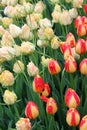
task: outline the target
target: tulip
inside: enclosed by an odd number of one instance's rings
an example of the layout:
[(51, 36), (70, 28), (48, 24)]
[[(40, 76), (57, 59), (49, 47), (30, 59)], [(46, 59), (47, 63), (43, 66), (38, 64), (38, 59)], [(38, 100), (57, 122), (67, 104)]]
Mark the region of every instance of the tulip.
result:
[(87, 14), (87, 4), (84, 4), (83, 7), (84, 12)]
[(70, 47), (75, 47), (75, 38), (73, 34), (72, 33), (68, 33), (66, 37), (66, 43), (70, 45)]
[(72, 50), (73, 49), (69, 48), (65, 50), (67, 51), (64, 52), (64, 60), (67, 60), (70, 55), (73, 56)]
[(35, 50), (35, 45), (33, 43), (26, 41), (27, 42), (22, 42), (21, 46), (21, 50), (22, 54), (26, 54), (25, 55), (33, 53)]
[(86, 34), (86, 29), (84, 24), (79, 24), (77, 28), (77, 35), (80, 36), (85, 36)]
[(16, 94), (12, 91), (12, 92), (8, 90), (5, 90), (4, 95), (3, 93), (3, 98), (4, 102), (8, 105), (11, 105), (15, 103), (17, 99), (17, 98)]
[(21, 117), (16, 123), (16, 129), (19, 130), (31, 130), (31, 123), (29, 119), (27, 118), (23, 118)]
[(58, 109), (57, 104), (54, 98), (50, 97), (51, 98), (48, 98), (44, 96), (39, 97), (44, 101), (46, 102), (46, 112), (49, 114), (55, 114), (56, 113)]
[(72, 3), (74, 8), (82, 8), (83, 2), (85, 0), (73, 0)]
[(84, 58), (80, 63), (79, 67), (80, 69), (81, 74), (87, 74), (87, 58)]
[(74, 90), (70, 88), (69, 87), (65, 94), (64, 101), (67, 107), (72, 108), (77, 108), (75, 107), (79, 106), (80, 102), (80, 99), (78, 95), (75, 91), (76, 90)]
[(23, 62), (22, 62), (19, 60), (18, 60), (14, 63), (13, 70), (14, 72), (20, 74), (18, 73), (22, 73), (24, 70), (24, 66)]
[(3, 87), (10, 86), (12, 86), (14, 83), (14, 78), (13, 74), (9, 71), (8, 70), (5, 70), (1, 73), (0, 78), (0, 83), (1, 83)]
[(79, 125), (80, 130), (87, 130), (87, 115), (86, 115), (81, 119), (80, 123), (80, 127)]
[(70, 48), (70, 45), (65, 42), (60, 42), (60, 49), (63, 54), (64, 54), (65, 51), (69, 48)]
[(33, 84), (33, 90), (38, 93), (41, 93), (44, 89), (44, 82), (42, 78), (43, 77), (41, 77), (38, 75), (34, 77)]
[(54, 59), (51, 58), (48, 63), (48, 69), (50, 73), (50, 74), (55, 75), (53, 74), (58, 74), (61, 70), (59, 63)]
[(50, 91), (50, 87), (48, 83), (45, 83), (44, 85), (44, 89), (41, 94), (42, 95), (47, 97), (48, 95), (49, 97)]
[(76, 49), (76, 53), (80, 54), (84, 54), (86, 52), (87, 48), (87, 47), (86, 43), (84, 39), (79, 39), (76, 44), (75, 51)]
[(66, 72), (70, 73), (74, 73), (77, 69), (77, 64), (75, 60), (72, 56), (69, 56), (67, 60), (65, 61), (65, 65), (64, 65)]
[(9, 29), (10, 33), (14, 39), (15, 38), (18, 37), (22, 32), (21, 28), (20, 28), (14, 24), (10, 24)]
[(77, 28), (79, 24), (82, 24), (81, 16), (77, 16), (74, 22), (74, 27)]
[(66, 117), (66, 121), (69, 126), (77, 126), (79, 124), (80, 120), (80, 115), (78, 111), (74, 108), (69, 108), (69, 110), (67, 112)]
[(35, 66), (35, 65), (32, 61), (28, 63), (27, 68), (27, 69), (29, 76), (36, 76), (39, 72), (39, 70), (37, 66)]
[(34, 119), (38, 117), (39, 113), (38, 107), (34, 102), (30, 101), (29, 101), (26, 106), (25, 110), (25, 114), (27, 118), (32, 119)]

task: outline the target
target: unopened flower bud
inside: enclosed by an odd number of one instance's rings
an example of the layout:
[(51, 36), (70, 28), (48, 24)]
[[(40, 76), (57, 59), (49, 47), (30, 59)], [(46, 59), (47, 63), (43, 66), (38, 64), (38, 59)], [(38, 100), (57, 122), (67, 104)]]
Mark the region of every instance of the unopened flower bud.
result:
[(69, 56), (67, 60), (65, 62), (65, 68), (66, 72), (70, 73), (74, 73), (77, 69), (77, 64), (75, 60), (72, 56)]
[(0, 83), (1, 83), (3, 87), (8, 86), (12, 86), (14, 83), (14, 78), (13, 74), (9, 71), (7, 70), (5, 70), (1, 73), (0, 78)]
[(14, 39), (15, 38), (18, 37), (22, 32), (21, 28), (20, 28), (14, 24), (10, 24), (9, 28), (10, 32), (10, 33)]
[(85, 36), (86, 34), (86, 29), (84, 25), (85, 24), (79, 24), (77, 28), (77, 35), (80, 36)]
[(87, 130), (87, 115), (86, 115), (81, 119), (79, 128), (81, 128), (78, 130)]
[(54, 74), (58, 74), (61, 70), (59, 63), (54, 59), (51, 58), (48, 63), (48, 69), (51, 75), (52, 74), (53, 75)]
[(18, 60), (14, 63), (13, 70), (15, 73), (22, 73), (24, 70), (24, 64), (19, 60)]
[(77, 54), (84, 54), (86, 52), (87, 48), (87, 47), (86, 43), (84, 39), (79, 39), (76, 44), (76, 45), (75, 49)]
[(28, 63), (27, 68), (27, 69), (29, 76), (34, 76), (38, 74), (39, 72), (38, 66), (37, 68), (32, 61)]
[(58, 49), (59, 45), (59, 42), (57, 36), (54, 36), (51, 41), (51, 47), (54, 49)]
[(46, 112), (49, 114), (55, 114), (56, 113), (58, 109), (57, 104), (54, 98), (50, 97), (51, 98), (44, 97), (46, 96), (41, 96), (41, 98), (45, 103), (46, 101)]
[(21, 47), (21, 52), (26, 55), (26, 54), (30, 54), (34, 52), (35, 49), (35, 45), (33, 43), (26, 41), (28, 42), (22, 42)]
[(17, 99), (17, 97), (15, 93), (8, 90), (5, 90), (3, 97), (4, 102), (8, 105), (11, 105), (15, 103)]
[(87, 4), (84, 4), (83, 7), (84, 12), (87, 14)]
[(82, 8), (83, 0), (73, 0), (73, 7), (78, 8)]
[(75, 47), (75, 43), (76, 44), (74, 35), (70, 32), (70, 33), (67, 34), (66, 39), (66, 43), (70, 45), (70, 47)]
[(50, 87), (48, 83), (45, 83), (44, 86), (44, 88), (41, 94), (41, 95), (46, 97), (49, 96), (50, 92)]
[(73, 49), (69, 48), (65, 50), (67, 51), (64, 52), (64, 60), (67, 60), (69, 56), (73, 56), (72, 50)]
[(87, 72), (87, 58), (84, 58), (80, 63), (79, 67), (81, 74), (85, 74), (86, 76)]
[(48, 67), (48, 63), (50, 59), (49, 58), (45, 58), (43, 55), (41, 58), (41, 62), (43, 66), (44, 67)]
[(44, 89), (44, 80), (41, 78), (43, 77), (41, 77), (38, 75), (34, 77), (33, 84), (33, 90), (38, 93), (41, 93)]
[(16, 123), (16, 129), (19, 130), (31, 130), (31, 123), (29, 119), (30, 118), (23, 118), (21, 117)]
[(67, 112), (66, 117), (66, 121), (69, 126), (77, 126), (79, 124), (80, 120), (80, 115), (78, 111), (74, 108), (69, 108), (69, 110)]
[(12, 18), (4, 17), (2, 19), (2, 23), (5, 28), (8, 28), (11, 23), (12, 25)]
[(75, 107), (79, 106), (80, 102), (80, 99), (78, 95), (75, 91), (76, 90), (74, 90), (70, 88), (68, 88), (65, 94), (64, 101), (67, 107), (72, 108), (77, 108)]
[(56, 101), (51, 97), (50, 97), (47, 102), (46, 106), (46, 110), (48, 114), (55, 114), (56, 113), (58, 109)]
[(39, 113), (38, 107), (34, 102), (30, 101), (29, 101), (26, 106), (25, 110), (25, 114), (27, 118), (32, 119), (34, 119), (38, 117)]
[(65, 54), (63, 53), (67, 50), (66, 49), (70, 48), (70, 45), (65, 42), (60, 42), (60, 49), (63, 54)]

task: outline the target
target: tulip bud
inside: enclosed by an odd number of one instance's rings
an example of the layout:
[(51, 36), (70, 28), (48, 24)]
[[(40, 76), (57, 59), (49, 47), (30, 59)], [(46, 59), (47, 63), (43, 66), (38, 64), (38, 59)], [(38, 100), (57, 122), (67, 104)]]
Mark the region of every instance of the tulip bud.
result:
[(51, 98), (48, 98), (44, 96), (39, 97), (44, 101), (46, 102), (46, 112), (49, 114), (55, 114), (56, 113), (58, 109), (57, 104), (54, 98), (50, 97)]
[(47, 102), (46, 106), (46, 110), (48, 114), (55, 114), (57, 111), (58, 110), (56, 101), (51, 97), (50, 97)]
[(31, 130), (31, 123), (29, 119), (27, 118), (20, 118), (16, 123), (16, 129), (19, 130)]
[(66, 37), (66, 44), (67, 42), (70, 46), (71, 47), (75, 47), (75, 38), (73, 34), (72, 33), (68, 33)]
[(83, 7), (84, 12), (87, 14), (87, 4), (84, 4)]
[(74, 22), (74, 27), (77, 28), (79, 24), (82, 24), (81, 16), (77, 16)]
[(45, 83), (44, 85), (44, 89), (41, 94), (43, 96), (47, 96), (45, 97), (49, 96), (50, 92), (50, 87), (48, 83)]
[(18, 37), (22, 32), (21, 28), (20, 28), (14, 24), (10, 24), (9, 29), (10, 33), (14, 39), (15, 38)]
[(77, 28), (77, 35), (80, 36), (85, 36), (86, 34), (86, 29), (84, 24), (79, 24)]
[(87, 46), (86, 48), (86, 43), (84, 39), (79, 39), (76, 44), (75, 51), (76, 49), (76, 53), (80, 54), (84, 54), (85, 53), (87, 49), (86, 50)]
[(78, 111), (74, 108), (69, 108), (69, 110), (67, 112), (66, 117), (66, 121), (69, 126), (77, 126), (79, 124), (80, 120), (80, 115)]
[(13, 74), (9, 71), (8, 70), (5, 70), (1, 73), (0, 78), (0, 83), (1, 83), (3, 87), (10, 86), (12, 86), (14, 83), (14, 78)]
[(50, 73), (50, 74), (55, 75), (53, 74), (58, 74), (61, 70), (59, 63), (55, 60), (51, 58), (48, 63), (48, 69)]
[(33, 86), (33, 90), (38, 93), (41, 93), (43, 91), (44, 87), (44, 82), (42, 78), (43, 77), (41, 77), (38, 75), (34, 77)]
[(19, 60), (18, 60), (14, 63), (13, 70), (14, 72), (20, 74), (18, 73), (22, 73), (24, 70), (24, 64)]
[(72, 56), (69, 56), (67, 60), (65, 62), (65, 66), (64, 64), (66, 72), (70, 73), (74, 73), (77, 69), (77, 64), (75, 60)]
[(64, 60), (67, 60), (70, 55), (73, 56), (72, 50), (73, 49), (69, 48), (65, 50), (67, 51), (64, 52)]
[(87, 58), (84, 58), (80, 63), (79, 67), (80, 69), (81, 74), (87, 74)]
[(70, 45), (65, 42), (60, 42), (60, 49), (63, 54), (64, 54), (65, 51), (69, 48), (70, 48)]
[(4, 102), (8, 105), (11, 105), (15, 103), (17, 99), (17, 98), (16, 94), (12, 91), (12, 92), (8, 90), (5, 90), (4, 95), (3, 93), (3, 98)]
[(80, 99), (76, 92), (74, 92), (76, 91), (70, 88), (69, 87), (65, 94), (64, 101), (67, 107), (72, 108), (76, 108), (80, 103)]
[(30, 101), (29, 101), (26, 106), (25, 110), (25, 114), (27, 118), (34, 119), (38, 117), (39, 113), (38, 107), (34, 102)]
[(87, 130), (87, 115), (85, 115), (80, 122), (80, 126), (79, 127), (80, 129), (78, 130)]

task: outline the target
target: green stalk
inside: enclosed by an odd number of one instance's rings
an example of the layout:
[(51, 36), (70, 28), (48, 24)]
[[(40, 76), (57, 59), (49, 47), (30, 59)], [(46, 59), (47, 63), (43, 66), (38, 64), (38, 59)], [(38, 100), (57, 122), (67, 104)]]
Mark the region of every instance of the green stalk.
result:
[(20, 118), (20, 117), (16, 104), (14, 104), (14, 109), (18, 119)]
[[(33, 101), (33, 96), (32, 91), (31, 91), (29, 86), (30, 86), (28, 79), (24, 71), (23, 74), (25, 78), (25, 82), (27, 87), (29, 87), (27, 89), (27, 93), (28, 99), (30, 96)], [(28, 97), (28, 95), (29, 95), (29, 96)]]
[(76, 127), (73, 127), (72, 130), (76, 130)]

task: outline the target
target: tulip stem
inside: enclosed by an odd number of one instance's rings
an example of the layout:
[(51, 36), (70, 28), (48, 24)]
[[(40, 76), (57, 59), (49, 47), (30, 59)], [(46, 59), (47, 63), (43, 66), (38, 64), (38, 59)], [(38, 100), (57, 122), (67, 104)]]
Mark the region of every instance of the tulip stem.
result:
[(72, 130), (76, 130), (76, 127), (73, 127)]

